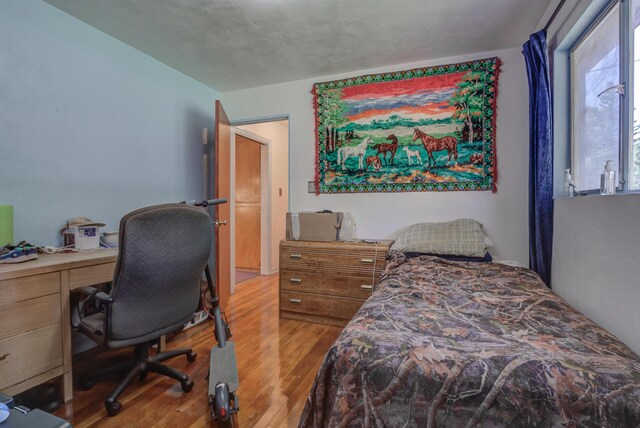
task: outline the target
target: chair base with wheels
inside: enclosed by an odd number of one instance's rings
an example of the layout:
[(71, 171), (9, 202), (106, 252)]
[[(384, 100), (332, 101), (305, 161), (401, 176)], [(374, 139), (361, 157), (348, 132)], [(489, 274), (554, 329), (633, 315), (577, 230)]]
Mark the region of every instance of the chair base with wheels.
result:
[(111, 393), (105, 400), (105, 407), (109, 416), (116, 416), (120, 411), (122, 406), (117, 399), (128, 385), (137, 377), (143, 382), (149, 372), (157, 373), (178, 380), (181, 384), (182, 390), (186, 393), (192, 390), (194, 383), (187, 375), (175, 369), (161, 363), (169, 359), (182, 355), (186, 355), (188, 362), (194, 362), (197, 356), (190, 348), (173, 350), (152, 355), (149, 354), (150, 343), (143, 343), (137, 345), (134, 349), (134, 361), (104, 368), (89, 374), (83, 375), (80, 380), (80, 385), (83, 390), (89, 390), (94, 386), (97, 378), (104, 376), (126, 372), (126, 374)]

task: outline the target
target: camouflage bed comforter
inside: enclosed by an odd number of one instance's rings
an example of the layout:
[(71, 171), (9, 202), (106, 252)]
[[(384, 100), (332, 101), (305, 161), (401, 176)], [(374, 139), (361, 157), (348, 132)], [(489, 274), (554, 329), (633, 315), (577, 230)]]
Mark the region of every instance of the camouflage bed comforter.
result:
[(453, 262), (427, 256), (407, 260), (403, 253), (394, 253), (372, 295), (344, 330), (329, 351), (318, 373), (300, 421), (300, 427), (346, 426), (383, 427), (535, 426), (636, 427), (640, 425), (640, 357), (611, 334), (588, 319), (543, 285), (538, 276), (530, 270), (491, 263)]

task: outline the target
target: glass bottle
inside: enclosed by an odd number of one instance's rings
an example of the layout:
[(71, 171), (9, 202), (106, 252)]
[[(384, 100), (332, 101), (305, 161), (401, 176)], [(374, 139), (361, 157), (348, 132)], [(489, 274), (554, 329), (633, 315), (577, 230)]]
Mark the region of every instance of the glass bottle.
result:
[(601, 175), (600, 194), (603, 195), (612, 195), (616, 193), (616, 174), (613, 168), (611, 160), (607, 160), (603, 171)]

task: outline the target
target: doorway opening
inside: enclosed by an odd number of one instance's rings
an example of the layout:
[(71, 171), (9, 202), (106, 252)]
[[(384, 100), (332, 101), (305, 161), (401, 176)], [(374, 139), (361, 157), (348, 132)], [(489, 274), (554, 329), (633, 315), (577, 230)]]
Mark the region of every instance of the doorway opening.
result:
[(231, 133), (231, 196), (230, 200), (231, 220), (231, 266), (234, 279), (231, 284), (233, 293), (236, 285), (258, 275), (270, 275), (278, 271), (279, 259), (279, 243), (286, 235), (286, 215), (289, 205), (289, 123), (288, 118), (275, 118), (273, 119), (237, 122), (232, 124)]
[(261, 221), (263, 193), (263, 185), (262, 172), (262, 158), (265, 145), (238, 132), (235, 139), (235, 256), (235, 280), (237, 284), (259, 275), (261, 266)]

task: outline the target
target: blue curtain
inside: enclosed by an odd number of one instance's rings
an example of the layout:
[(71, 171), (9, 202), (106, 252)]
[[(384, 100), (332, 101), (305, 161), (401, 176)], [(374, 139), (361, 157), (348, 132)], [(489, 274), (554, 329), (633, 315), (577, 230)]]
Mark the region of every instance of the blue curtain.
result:
[(530, 40), (523, 45), (523, 54), (525, 58), (528, 76), (530, 117), (529, 124), (530, 153), (529, 170), (529, 232), (530, 268), (539, 274), (546, 284), (550, 287), (553, 231), (553, 137), (552, 100), (549, 65), (545, 30), (530, 35)]

